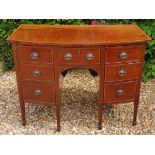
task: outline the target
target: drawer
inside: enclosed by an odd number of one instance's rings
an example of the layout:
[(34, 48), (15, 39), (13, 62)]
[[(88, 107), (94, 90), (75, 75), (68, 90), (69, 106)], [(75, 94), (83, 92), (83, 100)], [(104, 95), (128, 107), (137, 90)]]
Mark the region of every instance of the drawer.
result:
[(17, 46), (18, 55), (18, 59), (20, 63), (31, 63), (46, 64), (53, 64), (53, 53), (52, 48), (46, 47), (30, 46), (19, 46), (21, 45)]
[(51, 66), (44, 66), (34, 65), (24, 64), (20, 64), (20, 72), (21, 80), (39, 80), (48, 81), (52, 81), (54, 80), (54, 76), (53, 67)]
[(106, 47), (106, 58), (105, 62), (108, 63), (117, 63), (124, 62), (139, 61), (140, 59), (140, 46), (138, 45), (131, 45), (129, 46), (120, 46), (110, 47)]
[(140, 63), (135, 63), (131, 64), (127, 64), (111, 65), (106, 65), (105, 70), (105, 81), (107, 82), (114, 81), (118, 81), (129, 80), (138, 79), (138, 75), (140, 67)]
[(59, 64), (62, 65), (77, 65), (82, 64), (80, 65), (85, 64), (83, 65), (87, 64), (89, 65), (90, 64), (100, 64), (100, 49), (98, 48), (60, 48), (58, 49), (59, 59)]
[(134, 101), (135, 97), (136, 89), (136, 83), (138, 82), (134, 81), (131, 81), (133, 82), (125, 82), (119, 83), (105, 84), (104, 89), (104, 99), (105, 97), (104, 102), (107, 103), (116, 103), (120, 102), (121, 104), (121, 102)]
[(46, 104), (51, 104), (55, 102), (55, 98), (54, 85), (52, 83), (48, 82), (36, 83), (22, 82), (22, 86), (23, 98), (25, 102), (35, 103)]

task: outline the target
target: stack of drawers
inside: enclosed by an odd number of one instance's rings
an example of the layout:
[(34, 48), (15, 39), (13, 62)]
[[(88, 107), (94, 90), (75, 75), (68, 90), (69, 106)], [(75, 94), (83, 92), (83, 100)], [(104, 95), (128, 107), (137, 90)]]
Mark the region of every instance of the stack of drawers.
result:
[(17, 49), (19, 64), (19, 68), (21, 84), (23, 97), (24, 102), (37, 103), (42, 104), (46, 104), (46, 105), (55, 103), (55, 92), (54, 85), (53, 58), (53, 53), (52, 48), (46, 47), (25, 46), (23, 46), (19, 45), (18, 47), (17, 45)]
[(110, 47), (106, 47), (105, 68), (105, 77), (104, 84), (105, 82), (104, 89), (104, 103), (117, 103), (133, 101), (135, 100), (136, 88), (140, 69), (141, 71), (140, 60), (141, 57), (140, 52), (140, 46), (138, 45), (131, 45), (129, 46), (122, 46)]

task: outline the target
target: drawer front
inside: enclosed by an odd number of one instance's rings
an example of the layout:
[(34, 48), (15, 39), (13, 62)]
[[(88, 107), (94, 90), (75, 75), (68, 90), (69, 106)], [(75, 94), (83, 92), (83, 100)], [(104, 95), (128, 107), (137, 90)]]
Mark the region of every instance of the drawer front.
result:
[(129, 80), (138, 79), (138, 75), (140, 67), (140, 63), (135, 63), (131, 64), (127, 64), (113, 65), (106, 65), (105, 70), (105, 81), (107, 82), (114, 81), (118, 81)]
[(52, 48), (46, 47), (30, 46), (17, 46), (18, 54), (18, 58), (20, 63), (31, 63), (46, 64), (53, 64), (53, 53)]
[(53, 81), (54, 79), (53, 67), (49, 66), (43, 66), (33, 65), (25, 64), (21, 64), (20, 67), (20, 72), (21, 80), (36, 80), (49, 81)]
[(135, 97), (136, 89), (136, 83), (138, 82), (134, 81), (132, 82), (127, 82), (119, 83), (105, 84), (104, 89), (104, 95), (105, 93), (104, 97), (105, 103), (114, 103), (130, 101), (134, 101)]
[(55, 98), (54, 85), (52, 83), (48, 82), (36, 83), (22, 82), (22, 86), (23, 98), (25, 102), (35, 103), (46, 104), (50, 104), (54, 103), (55, 100), (53, 99)]
[(62, 65), (77, 65), (81, 64), (79, 65), (86, 64), (100, 64), (100, 49), (98, 48), (60, 48), (58, 49), (59, 59), (59, 64)]
[(140, 59), (140, 46), (138, 45), (132, 45), (130, 46), (126, 46), (106, 47), (106, 63), (117, 63), (124, 62), (139, 61)]

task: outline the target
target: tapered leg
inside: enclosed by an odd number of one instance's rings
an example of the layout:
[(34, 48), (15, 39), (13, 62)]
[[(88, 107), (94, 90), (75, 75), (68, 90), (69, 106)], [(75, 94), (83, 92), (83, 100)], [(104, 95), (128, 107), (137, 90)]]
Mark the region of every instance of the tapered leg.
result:
[(25, 126), (26, 126), (26, 122), (25, 113), (25, 105), (24, 101), (20, 101), (21, 114), (22, 118), (22, 125)]
[(60, 131), (60, 127), (61, 129), (60, 124), (60, 104), (61, 92), (59, 86), (59, 74), (57, 74), (56, 77), (56, 86), (55, 84), (56, 88), (55, 86), (56, 90), (56, 98), (55, 103), (56, 101), (55, 105), (56, 103), (56, 113), (57, 127), (57, 131)]
[(139, 100), (138, 100), (134, 102), (134, 111), (133, 120), (133, 124), (131, 125), (135, 126), (137, 123), (137, 114), (138, 110)]
[(102, 128), (102, 116), (103, 110), (102, 105), (103, 104), (99, 103), (98, 110), (98, 120), (99, 118), (98, 122), (99, 120), (98, 125), (98, 129), (101, 130)]
[(103, 117), (102, 119), (103, 115), (102, 117), (103, 113), (103, 101), (104, 103), (103, 97), (103, 93), (104, 95), (103, 90), (103, 76), (101, 74), (101, 70), (99, 76), (100, 76), (99, 87), (99, 93), (98, 104), (99, 102), (98, 109), (98, 130), (101, 130), (102, 128), (102, 121)]
[(60, 131), (60, 105), (59, 102), (56, 106), (56, 112), (57, 126), (57, 131)]

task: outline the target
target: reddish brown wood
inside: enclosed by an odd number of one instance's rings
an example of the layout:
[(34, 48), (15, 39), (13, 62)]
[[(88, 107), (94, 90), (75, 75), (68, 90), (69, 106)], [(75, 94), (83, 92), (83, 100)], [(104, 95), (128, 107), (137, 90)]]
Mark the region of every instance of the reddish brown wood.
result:
[(142, 78), (142, 71), (144, 60), (144, 54), (145, 52), (146, 44), (142, 44), (141, 47), (141, 59), (140, 63), (141, 61), (140, 67), (141, 69), (138, 74), (139, 78), (139, 79), (137, 83), (136, 90), (136, 94), (134, 104), (134, 111), (133, 122), (133, 126), (137, 124), (137, 114), (139, 103), (140, 94), (140, 90)]
[[(48, 104), (46, 105), (54, 104), (55, 102), (55, 96), (54, 85), (52, 83), (48, 82), (35, 83), (33, 82), (22, 82), (22, 86), (23, 100), (26, 102), (36, 103), (43, 104)], [(35, 95), (35, 90), (40, 90), (40, 95)]]
[(100, 130), (102, 129), (102, 125), (103, 119), (102, 120), (103, 114), (103, 110), (104, 98), (104, 94), (103, 96), (104, 92), (103, 85), (105, 78), (105, 71), (104, 73), (105, 67), (105, 49), (103, 46), (101, 49), (101, 55), (100, 68), (100, 72), (99, 77), (100, 75), (99, 88), (99, 97), (98, 112), (98, 129)]
[[(104, 98), (105, 103), (118, 103), (130, 101), (134, 101), (135, 97), (136, 89), (136, 81), (130, 81), (130, 82), (114, 83), (109, 84), (105, 84), (104, 88), (104, 92), (105, 100)], [(118, 89), (119, 91), (120, 89), (124, 91), (124, 95), (120, 96), (117, 93)]]
[[(131, 80), (138, 79), (138, 73), (140, 69), (140, 63), (138, 62), (139, 63), (134, 63), (122, 64), (124, 63), (117, 65), (119, 64), (115, 65), (106, 65), (105, 70), (105, 82), (121, 81)], [(122, 71), (126, 72), (124, 74), (124, 77), (121, 73), (121, 71)]]
[(120, 44), (139, 43), (143, 43), (148, 41), (151, 39), (136, 25), (103, 25), (105, 26), (99, 25), (69, 25), (65, 25), (61, 26), (57, 25), (35, 25), (31, 24), (33, 25), (22, 25), (18, 28), (16, 32), (11, 35), (8, 39), (11, 42), (21, 43), (32, 44), (56, 45), (70, 45), (68, 46), (75, 45), (109, 45)]
[(60, 124), (60, 120), (61, 112), (60, 107), (61, 97), (61, 93), (59, 87), (59, 77), (61, 72), (60, 68), (58, 64), (59, 60), (58, 62), (58, 54), (57, 50), (58, 50), (57, 48), (53, 48), (54, 54), (54, 71), (55, 75), (54, 73), (55, 87), (55, 95), (56, 93), (55, 97), (56, 111), (57, 126), (57, 131), (60, 131), (61, 127)]
[[(113, 63), (111, 64), (116, 63), (128, 62), (139, 61), (140, 59), (140, 45), (130, 45), (126, 46), (122, 46), (108, 47), (106, 49), (106, 64)], [(120, 54), (121, 52), (125, 52), (127, 53), (127, 57), (126, 59), (122, 59), (120, 58)]]
[[(90, 65), (94, 64), (95, 65), (100, 64), (100, 49), (98, 48), (58, 48), (59, 64), (60, 65), (88, 65), (86, 64)], [(64, 59), (64, 58), (66, 54), (71, 54), (72, 56), (71, 60), (68, 60), (70, 61)], [(93, 59), (92, 60), (88, 60), (87, 58), (87, 54), (89, 54), (90, 53), (93, 55)]]
[[(49, 65), (53, 64), (53, 52), (51, 48), (47, 47), (30, 46), (23, 46), (19, 45), (17, 46), (18, 54), (18, 59), (20, 63), (27, 63), (42, 64), (51, 64)], [(32, 59), (32, 56), (31, 56), (33, 52), (37, 52), (38, 54), (38, 58), (34, 59)]]
[(16, 77), (18, 90), (19, 96), (19, 101), (21, 110), (22, 122), (23, 126), (27, 125), (26, 124), (25, 111), (25, 103), (23, 99), (23, 95), (22, 91), (21, 80), (19, 66), (18, 55), (17, 50), (17, 46), (14, 44), (12, 44), (13, 52), (14, 61), (16, 70)]
[(25, 64), (21, 64), (20, 67), (20, 72), (21, 80), (24, 81), (49, 81), (54, 82), (54, 75), (53, 68), (52, 66), (36, 65)]
[[(117, 25), (95, 26), (81, 26), (77, 25), (69, 26), (34, 25), (21, 25), (7, 40), (12, 44), (15, 64), (20, 105), (21, 109), (23, 126), (26, 124), (25, 115), (25, 102), (35, 103), (55, 106), (56, 110), (57, 126), (57, 131), (60, 131), (61, 105), (60, 107), (61, 97), (61, 92), (59, 88), (59, 75), (64, 71), (71, 68), (84, 68), (91, 69), (97, 72), (100, 77), (99, 86), (98, 122), (98, 129), (102, 129), (103, 104), (120, 103), (134, 101), (134, 108), (133, 125), (136, 124), (137, 113), (139, 101), (142, 70), (146, 42), (151, 39), (135, 25)], [(125, 76), (121, 77), (119, 76), (118, 71), (123, 68), (126, 72)], [(64, 56), (68, 53), (72, 54), (72, 60), (65, 60)], [(121, 60), (120, 55), (121, 51), (127, 53), (127, 57)], [(34, 70), (39, 70), (40, 74), (37, 78), (32, 75)], [(34, 89), (41, 89), (41, 95), (34, 95)], [(118, 96), (116, 92), (119, 89), (123, 89), (123, 96)], [(93, 54), (93, 60), (88, 60), (86, 56), (89, 53)], [(37, 52), (38, 56), (36, 59), (32, 59), (32, 52)]]

